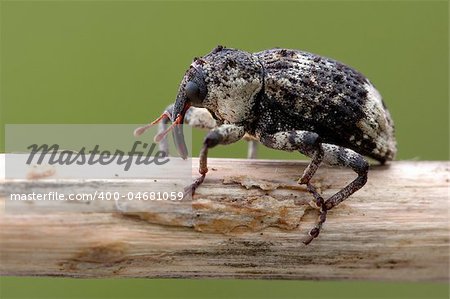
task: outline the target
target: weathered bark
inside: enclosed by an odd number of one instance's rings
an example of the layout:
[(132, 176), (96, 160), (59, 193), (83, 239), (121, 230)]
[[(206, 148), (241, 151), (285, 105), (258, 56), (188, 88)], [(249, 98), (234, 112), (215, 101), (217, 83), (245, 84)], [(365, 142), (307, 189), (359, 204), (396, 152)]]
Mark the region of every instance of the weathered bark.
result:
[[(145, 212), (86, 212), (86, 203), (67, 203), (84, 207), (68, 213), (34, 213), (12, 214), (2, 210), (0, 218), (1, 275), (38, 275), (84, 277), (217, 277), (299, 279), (359, 279), (409, 281), (449, 281), (449, 162), (395, 162), (385, 166), (372, 166), (366, 186), (330, 212), (320, 236), (307, 246), (301, 242), (313, 225), (318, 213), (308, 203), (313, 197), (297, 182), (306, 162), (250, 160), (209, 159), (210, 173), (192, 201), (170, 202), (148, 202), (150, 209)], [(1, 182), (0, 190), (2, 204), (8, 199), (9, 192), (69, 192), (81, 192), (115, 186), (122, 193), (145, 190), (147, 182), (143, 180), (101, 180), (95, 181), (32, 180)], [(327, 197), (354, 178), (354, 173), (346, 169), (321, 167), (313, 181)], [(29, 212), (33, 210), (33, 204), (29, 203)], [(192, 168), (195, 174), (197, 159)]]

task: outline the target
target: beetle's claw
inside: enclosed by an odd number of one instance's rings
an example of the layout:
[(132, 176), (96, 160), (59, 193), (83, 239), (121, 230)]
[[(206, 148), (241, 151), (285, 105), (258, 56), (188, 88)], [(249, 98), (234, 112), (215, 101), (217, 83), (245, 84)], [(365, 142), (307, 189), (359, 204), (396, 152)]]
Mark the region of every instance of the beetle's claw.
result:
[(318, 236), (320, 232), (320, 228), (317, 226), (310, 230), (309, 235), (303, 242), (306, 246), (307, 245), (313, 240), (318, 237)]
[(202, 174), (200, 177), (195, 180), (192, 184), (185, 188), (183, 196), (183, 199), (189, 196), (191, 196), (192, 197), (195, 193), (196, 189), (202, 184), (205, 178), (206, 174)]
[(322, 205), (320, 207), (320, 212), (319, 217), (317, 223), (314, 228), (310, 230), (309, 235), (303, 242), (306, 246), (307, 245), (313, 240), (319, 236), (320, 232), (324, 222), (326, 221), (327, 210), (324, 204), (322, 202)]

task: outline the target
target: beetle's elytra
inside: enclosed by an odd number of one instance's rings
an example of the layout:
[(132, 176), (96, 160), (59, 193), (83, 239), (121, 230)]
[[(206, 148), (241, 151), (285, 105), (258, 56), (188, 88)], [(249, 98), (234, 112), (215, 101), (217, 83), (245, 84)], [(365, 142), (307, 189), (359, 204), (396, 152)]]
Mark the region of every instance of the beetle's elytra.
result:
[[(335, 60), (298, 50), (282, 49), (271, 49), (254, 53), (219, 46), (208, 54), (193, 61), (181, 82), (176, 100), (153, 124), (162, 120), (163, 128), (170, 120), (175, 124), (185, 123), (210, 130), (205, 139), (200, 155), (200, 177), (188, 188), (192, 194), (203, 181), (207, 172), (207, 150), (217, 145), (233, 143), (245, 137), (253, 142), (257, 141), (270, 148), (287, 151), (299, 151), (312, 159), (299, 180), (299, 184), (305, 184), (314, 197), (316, 205), (320, 208), (320, 215), (317, 223), (303, 243), (307, 244), (317, 237), (326, 218), (327, 212), (366, 184), (369, 165), (363, 156), (368, 156), (383, 163), (394, 158), (396, 153), (396, 144), (393, 121), (379, 93), (368, 79), (357, 71)], [(325, 201), (309, 181), (322, 162), (326, 164), (349, 167), (357, 173), (357, 178)], [(181, 133), (177, 128), (174, 132), (175, 141), (182, 156), (187, 155)], [(157, 136), (158, 141), (174, 126), (170, 126)], [(141, 134), (147, 126), (135, 132)]]

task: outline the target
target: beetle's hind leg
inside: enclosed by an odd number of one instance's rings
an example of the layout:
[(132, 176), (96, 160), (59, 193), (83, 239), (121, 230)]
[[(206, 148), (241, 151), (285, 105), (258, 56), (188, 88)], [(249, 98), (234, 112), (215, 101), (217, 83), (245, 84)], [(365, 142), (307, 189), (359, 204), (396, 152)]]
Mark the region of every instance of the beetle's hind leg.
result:
[(338, 192), (325, 201), (326, 208), (329, 210), (336, 206), (362, 187), (364, 186), (367, 181), (367, 176), (369, 168), (369, 163), (365, 160), (363, 156), (349, 149), (329, 144), (323, 144), (324, 152), (324, 162), (330, 165), (344, 166), (352, 169), (359, 176)]
[[(314, 197), (316, 205), (320, 210), (320, 214), (317, 222), (315, 226), (309, 233), (309, 237), (302, 242), (309, 244), (312, 240), (318, 236), (323, 224), (326, 220), (327, 211), (331, 209), (347, 198), (353, 193), (361, 188), (367, 182), (368, 163), (362, 156), (352, 150), (334, 145), (321, 143), (319, 137), (316, 133), (305, 131), (290, 131), (288, 132), (280, 132), (273, 135), (266, 135), (261, 137), (261, 142), (267, 146), (276, 149), (290, 151), (297, 150), (313, 159), (311, 161), (304, 171), (299, 181), (300, 184), (305, 184), (308, 190)], [(312, 178), (322, 162), (329, 165), (343, 166), (348, 167), (355, 171), (359, 175), (356, 179), (325, 201), (310, 182)]]

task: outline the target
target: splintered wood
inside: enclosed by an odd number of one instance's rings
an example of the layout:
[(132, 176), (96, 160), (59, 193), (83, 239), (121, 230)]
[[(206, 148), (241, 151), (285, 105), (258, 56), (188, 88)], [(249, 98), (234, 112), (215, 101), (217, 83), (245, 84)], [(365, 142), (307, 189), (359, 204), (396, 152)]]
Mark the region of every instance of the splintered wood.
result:
[[(328, 213), (328, 217), (320, 236), (307, 246), (301, 243), (319, 215), (312, 202), (312, 196), (297, 182), (307, 162), (252, 160), (210, 159), (208, 176), (192, 200), (172, 201), (149, 201), (146, 211), (134, 211), (128, 203), (103, 212), (89, 212), (98, 202), (69, 202), (74, 208), (69, 212), (33, 213), (34, 206), (31, 201), (24, 213), (10, 213), (2, 209), (0, 219), (1, 275), (24, 275), (86, 277), (146, 277), (300, 279), (349, 279), (411, 281), (449, 281), (449, 162), (394, 162), (387, 166), (372, 166), (366, 186)], [(29, 180), (3, 181), (0, 185), (0, 198), (3, 207), (11, 192), (77, 192), (114, 186), (122, 193), (146, 190), (147, 179), (81, 181), (58, 179), (57, 169), (51, 180)], [(354, 173), (346, 169), (322, 166), (312, 181), (327, 198), (355, 177)], [(193, 161), (193, 173), (195, 177), (198, 159)]]

